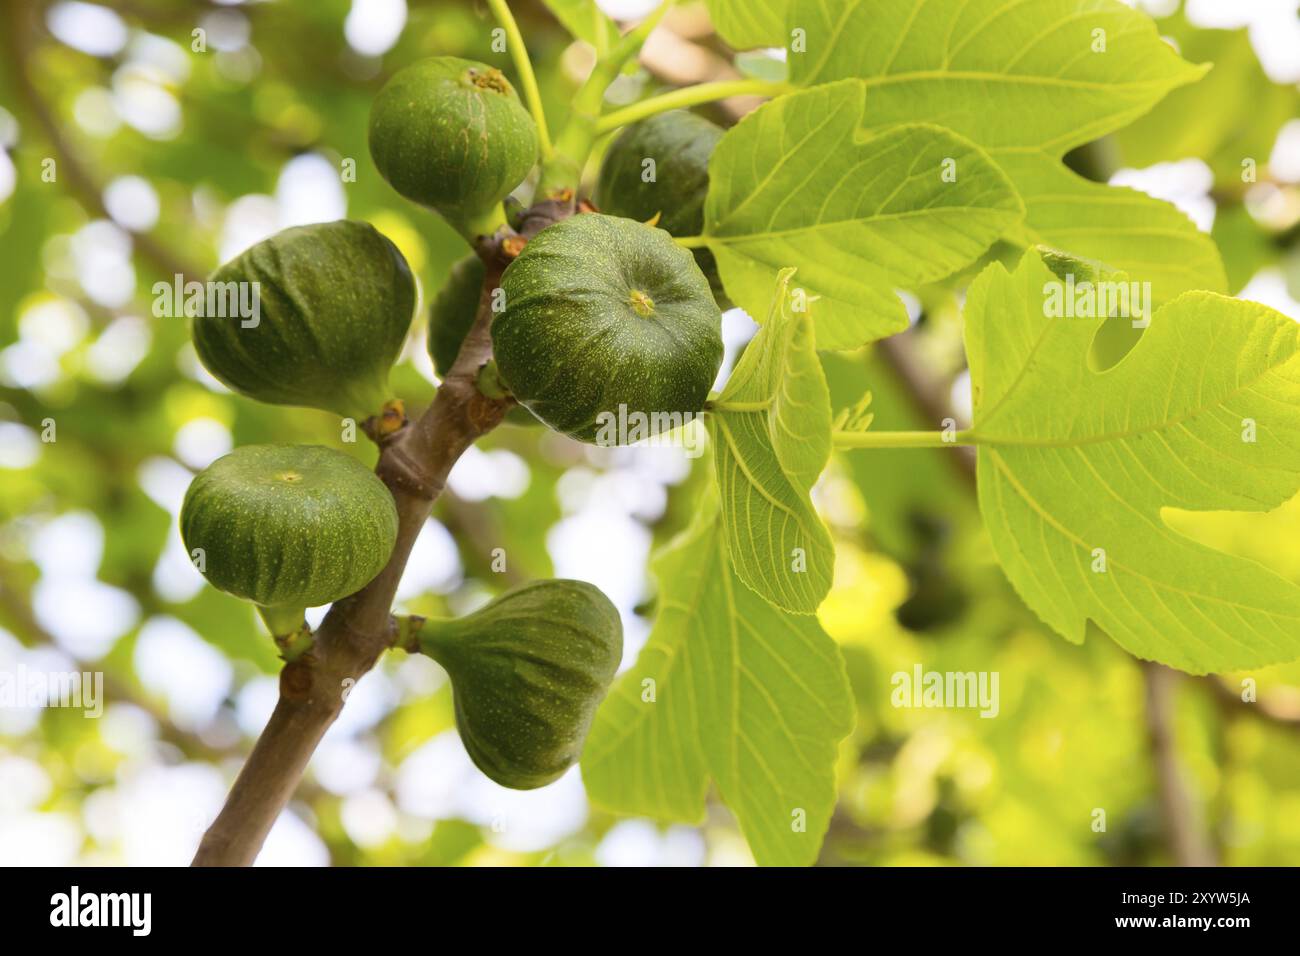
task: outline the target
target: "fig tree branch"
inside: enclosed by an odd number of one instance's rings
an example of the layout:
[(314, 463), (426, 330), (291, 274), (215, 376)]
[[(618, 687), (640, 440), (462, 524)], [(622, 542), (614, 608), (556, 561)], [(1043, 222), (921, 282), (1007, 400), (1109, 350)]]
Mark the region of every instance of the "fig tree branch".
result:
[[(236, 865), (253, 863), (273, 823), (294, 792), (317, 745), (342, 708), (347, 692), (375, 663), (391, 641), (391, 604), (410, 551), (453, 464), (471, 443), (498, 423), (511, 402), (484, 398), (474, 385), (480, 367), (490, 356), (488, 299), (506, 263), (501, 241), (509, 235), (503, 229), (477, 249), (488, 265), (478, 317), (456, 362), (428, 410), (417, 422), (404, 426), (385, 439), (377, 470), (392, 492), (399, 512), (399, 536), (388, 565), (365, 589), (333, 606), (316, 634), (315, 648), (282, 670), (280, 700), (216, 820), (205, 835), (194, 860), (196, 865)], [(12, 29), (4, 31), (17, 90), (48, 140), (73, 195), (93, 214), (107, 217), (100, 188), (61, 133), (56, 120), (31, 81), (28, 50), (22, 41), (33, 34), (20, 19), (20, 8), (11, 5)], [(194, 277), (195, 271), (174, 259), (162, 244), (145, 235), (135, 234), (137, 250), (161, 274)], [(522, 231), (529, 236), (572, 212), (571, 202), (543, 202), (528, 212)]]
[(507, 261), (502, 250), (505, 229), (480, 244), (478, 251), (487, 266), (477, 317), (451, 370), (424, 415), (383, 438), (376, 472), (390, 489), (398, 510), (399, 526), (395, 547), (385, 568), (364, 589), (334, 604), (318, 629), (313, 650), (285, 666), (280, 677), (280, 697), (273, 714), (235, 782), (224, 807), (203, 838), (194, 860), (194, 865), (247, 865), (253, 862), (271, 828), (296, 787), (316, 747), (343, 707), (348, 692), (392, 643), (394, 635), (390, 613), (397, 587), (413, 546), (456, 460), (474, 441), (497, 425), (508, 409), (509, 401), (484, 397), (474, 385), (479, 369), (490, 357), (490, 298)]
[(1221, 676), (1211, 675), (1203, 679), (1215, 697), (1235, 714), (1245, 715), (1290, 730), (1300, 730), (1300, 707), (1293, 702), (1264, 700), (1247, 700)]
[(225, 805), (201, 841), (193, 865), (249, 865), (254, 861), (266, 837), (299, 782), (316, 747), (342, 709), (349, 691), (393, 644), (397, 634), (391, 611), (398, 585), (413, 546), (447, 480), (451, 468), (468, 447), (501, 422), (514, 400), (484, 396), (476, 386), (480, 370), (491, 358), (490, 320), (493, 295), (505, 268), (524, 240), (571, 212), (571, 204), (548, 202), (532, 207), (524, 217), (521, 237), (505, 228), (475, 244), (486, 267), (476, 316), (454, 363), (425, 413), (382, 439), (376, 472), (392, 492), (399, 516), (397, 540), (388, 564), (364, 589), (333, 604), (318, 630), (314, 647), (281, 671), (279, 702), (235, 782)]
[(1209, 866), (1215, 864), (1214, 856), (1185, 780), (1185, 773), (1178, 755), (1175, 728), (1175, 698), (1176, 684), (1181, 675), (1167, 667), (1150, 661), (1142, 661), (1141, 666), (1145, 687), (1147, 727), (1161, 809), (1161, 816), (1170, 850), (1178, 866)]

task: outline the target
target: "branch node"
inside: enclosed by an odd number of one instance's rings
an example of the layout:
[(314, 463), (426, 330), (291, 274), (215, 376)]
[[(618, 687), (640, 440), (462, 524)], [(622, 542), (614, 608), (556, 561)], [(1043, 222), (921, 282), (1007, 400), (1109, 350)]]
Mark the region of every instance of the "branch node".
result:
[(428, 619), (424, 616), (416, 615), (411, 615), (400, 618), (390, 618), (390, 626), (393, 633), (392, 646), (413, 654), (419, 652), (419, 631)]
[(465, 413), (470, 426), (479, 434), (485, 433), (499, 425), (513, 400), (508, 398), (496, 398), (487, 396), (476, 388), (467, 399)]
[(396, 486), (409, 494), (424, 500), (433, 501), (443, 488), (443, 483), (433, 478), (423, 466), (409, 455), (405, 449), (394, 441), (387, 444), (376, 468), (377, 475), (391, 486)]
[(301, 657), (286, 664), (280, 675), (280, 695), (287, 700), (303, 700), (310, 696), (313, 684), (313, 673), (315, 658), (313, 652), (309, 651)]

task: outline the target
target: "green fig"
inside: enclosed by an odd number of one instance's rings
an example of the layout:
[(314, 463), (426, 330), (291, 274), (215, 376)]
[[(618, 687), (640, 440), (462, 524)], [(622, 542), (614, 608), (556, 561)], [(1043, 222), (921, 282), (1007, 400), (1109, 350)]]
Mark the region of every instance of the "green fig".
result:
[(398, 72), (383, 87), (372, 104), (369, 126), (369, 150), (380, 173), (400, 195), (437, 211), (469, 238), (493, 232), (503, 220), (499, 204), (528, 174), (538, 159), (539, 140), (535, 124), (502, 72), (481, 63), (450, 57), (439, 57), (422, 60)]
[(215, 377), (236, 392), (265, 403), (314, 407), (360, 420), (379, 412), (390, 396), (387, 377), (402, 348), (414, 314), (417, 297), (414, 279), (398, 247), (367, 223), (344, 220), (287, 229), (255, 245), (216, 271), (209, 286), (224, 288), (252, 288), (258, 308), (253, 319), (205, 314), (193, 316), (191, 334), (200, 360)]
[(375, 474), (350, 456), (322, 446), (256, 445), (241, 447), (214, 462), (192, 480), (179, 513), (182, 539), (197, 567), (215, 588), (257, 604), (273, 634), (284, 635), (301, 626), (304, 608), (325, 605), (360, 590), (385, 567), (396, 541), (398, 518), (391, 492)]
[[(612, 143), (604, 156), (593, 197), (601, 212), (648, 222), (658, 216), (657, 225), (676, 238), (701, 235), (704, 224), (704, 203), (708, 188), (708, 162), (725, 129), (687, 110), (671, 110), (626, 127)], [(729, 308), (714, 256), (708, 248), (694, 250), (695, 259), (705, 275), (721, 308)]]
[[(494, 318), (490, 331), (499, 375), (516, 399), (550, 427), (580, 440), (602, 444), (624, 443), (674, 428), (701, 411), (718, 372), (723, 354), (720, 314), (706, 280), (689, 252), (675, 244), (667, 232), (632, 220), (587, 212), (549, 226), (530, 241), (502, 275), (505, 310)], [(637, 435), (626, 435), (622, 423), (631, 423)]]
[(505, 787), (522, 790), (543, 786), (557, 779), (577, 761), (596, 709), (612, 682), (622, 656), (622, 627), (618, 611), (601, 591), (588, 583), (571, 580), (544, 580), (527, 584), (504, 594), (476, 612), (458, 619), (424, 621), (410, 646), (440, 662), (451, 679), (457, 728), (471, 759), (488, 777)]

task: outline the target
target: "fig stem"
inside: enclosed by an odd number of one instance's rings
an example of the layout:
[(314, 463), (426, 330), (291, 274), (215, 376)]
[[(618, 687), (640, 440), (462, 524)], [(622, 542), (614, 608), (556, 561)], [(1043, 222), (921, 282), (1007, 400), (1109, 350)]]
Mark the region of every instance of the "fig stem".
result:
[(593, 70), (593, 75), (599, 73), (602, 82), (601, 95), (602, 101), (604, 91), (622, 70), (627, 61), (637, 55), (650, 35), (663, 19), (674, 4), (676, 0), (666, 0), (649, 14), (634, 28), (619, 38), (607, 53), (602, 57)]
[(276, 638), (276, 642), (281, 651), (281, 658), (287, 663), (291, 663), (297, 660), (312, 648), (314, 641), (314, 637), (309, 626), (304, 622), (296, 631), (291, 634)]
[(501, 379), (495, 361), (490, 359), (480, 370), (476, 380), (479, 391), (488, 398), (497, 399), (507, 399), (511, 397), (511, 393)]
[(604, 115), (596, 122), (595, 134), (600, 135), (669, 110), (683, 108), (737, 96), (752, 96), (775, 97), (794, 89), (789, 83), (754, 79), (742, 79), (701, 83), (654, 96)]
[(627, 61), (637, 54), (651, 33), (671, 8), (675, 0), (666, 0), (633, 29), (619, 38), (605, 55), (600, 57), (587, 78), (574, 96), (572, 113), (570, 123), (580, 114), (592, 118), (599, 116), (602, 110), (605, 92), (613, 81), (617, 78)]
[(498, 202), (484, 213), (465, 222), (463, 226), (463, 235), (472, 244), (478, 237), (494, 235), (503, 226), (507, 224), (507, 220), (503, 203)]
[(457, 618), (427, 617), (413, 615), (396, 618), (398, 633), (394, 646), (399, 647), (411, 654), (421, 654), (445, 666), (445, 659), (438, 649), (442, 644), (438, 637), (446, 633), (448, 626), (456, 624)]
[(421, 632), (429, 619), (418, 615), (404, 615), (394, 617), (396, 632), (394, 637), (393, 646), (411, 653), (419, 653), (422, 649), (420, 641)]
[(542, 174), (538, 189), (539, 195), (548, 196), (563, 188), (576, 191), (580, 183), (581, 174), (598, 136), (597, 129), (606, 91), (619, 74), (626, 62), (638, 53), (645, 41), (673, 5), (674, 0), (666, 0), (633, 29), (620, 37), (604, 55), (600, 57), (589, 75), (574, 95), (568, 118), (557, 139), (553, 156), (544, 156)]
[(528, 108), (536, 124), (542, 157), (546, 159), (552, 155), (553, 148), (534, 70), (520, 30), (506, 0), (486, 0), (498, 24), (505, 30), (509, 49), (518, 74)]
[(273, 637), (278, 641), (282, 638), (292, 635), (305, 625), (305, 608), (291, 605), (258, 605), (256, 609)]
[(875, 448), (936, 448), (974, 445), (978, 443), (972, 430), (954, 431), (853, 431), (837, 430), (832, 433), (834, 447), (846, 449)]
[(733, 401), (723, 402), (714, 402), (710, 404), (711, 409), (719, 411), (733, 411), (740, 412), (763, 411), (767, 410), (771, 405), (771, 399), (761, 401), (745, 402), (737, 402)]

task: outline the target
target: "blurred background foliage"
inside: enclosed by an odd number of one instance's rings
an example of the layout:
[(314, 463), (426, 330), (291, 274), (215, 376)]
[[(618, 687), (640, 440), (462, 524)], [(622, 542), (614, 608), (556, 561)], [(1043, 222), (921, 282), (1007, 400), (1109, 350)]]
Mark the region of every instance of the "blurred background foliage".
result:
[[(227, 393), (198, 366), (183, 321), (153, 316), (152, 284), (199, 277), (256, 240), (289, 225), (347, 217), (371, 221), (403, 248), (428, 301), (466, 247), (437, 217), (401, 201), (373, 170), (365, 140), (369, 101), (390, 73), (427, 54), (463, 55), (514, 70), (491, 46), (492, 21), (483, 5), (463, 0), (281, 0), (255, 3), (130, 0), (105, 4), (3, 0), (0, 42), (0, 672), (102, 671), (104, 716), (36, 704), (0, 706), (0, 863), (186, 863), (275, 701), (277, 660), (250, 608), (205, 586), (184, 555), (174, 519), (191, 474), (239, 443), (289, 441), (331, 444), (373, 463), (375, 451), (323, 412), (260, 406)], [(1004, 581), (977, 520), (970, 460), (955, 451), (880, 451), (837, 456), (815, 498), (838, 541), (836, 585), (820, 616), (844, 651), (860, 711), (857, 728), (841, 749), (840, 800), (821, 859), (826, 864), (1147, 864), (1204, 859), (1235, 865), (1300, 863), (1300, 664), (1199, 680), (1143, 667), (1099, 634), (1076, 648), (1045, 630)], [(513, 794), (489, 782), (471, 766), (455, 734), (446, 678), (432, 662), (394, 654), (356, 687), (261, 858), (291, 864), (747, 864), (751, 857), (725, 809), (716, 804), (702, 828), (617, 819), (588, 805), (576, 770), (544, 790)], [(1231, 4), (1153, 2), (1160, 28), (1191, 60), (1217, 64), (1199, 84), (1179, 90), (1131, 128), (1070, 156), (1075, 170), (1174, 200), (1219, 242), (1235, 291), (1300, 317), (1300, 18), (1294, 2)], [(592, 579), (621, 607), (631, 661), (655, 614), (647, 554), (684, 526), (702, 466), (671, 449), (593, 449), (534, 428), (503, 427), (459, 463), (414, 556), (398, 598), (411, 612), (462, 613), (515, 582), (552, 574)], [(836, 406), (872, 389), (877, 428), (923, 428), (969, 414), (957, 286), (912, 290), (913, 330), (872, 351), (824, 358)], [(619, 79), (610, 98), (627, 103), (667, 84), (782, 71), (779, 57), (731, 54), (713, 34), (701, 4), (684, 3), (655, 35), (638, 70)], [(1300, 498), (1270, 515), (1169, 514), (1180, 532), (1267, 564), (1300, 583)], [(919, 664), (929, 670), (1000, 672), (999, 714), (892, 708), (890, 676)], [(540, 2), (515, 2), (551, 116), (560, 116), (593, 57)], [(426, 404), (436, 384), (418, 323), (393, 383), (410, 406)], [(754, 326), (736, 311), (724, 320), (730, 363)], [(703, 112), (730, 123), (753, 102), (727, 101)], [(642, 16), (649, 2), (601, 2), (620, 19)], [(505, 548), (507, 573), (492, 573), (493, 548)], [(1247, 678), (1259, 700), (1240, 699)]]

